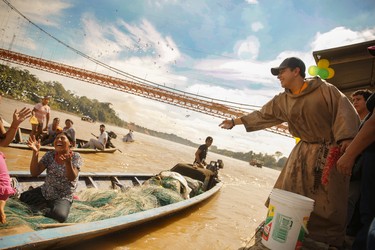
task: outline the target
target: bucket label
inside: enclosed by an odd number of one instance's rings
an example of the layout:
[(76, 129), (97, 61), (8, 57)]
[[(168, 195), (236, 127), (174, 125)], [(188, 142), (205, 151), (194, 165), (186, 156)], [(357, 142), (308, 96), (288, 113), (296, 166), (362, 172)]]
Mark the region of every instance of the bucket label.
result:
[(276, 241), (277, 241), (281, 243), (285, 243), (287, 239), (288, 235), (288, 233), (291, 229), (293, 225), (293, 219), (290, 217), (277, 213), (276, 219), (274, 225), (275, 228), (274, 229), (272, 234), (272, 238)]
[[(302, 247), (306, 232), (305, 231), (304, 227), (301, 226), (301, 227), (298, 237), (296, 245), (296, 248), (294, 249), (301, 249)], [(309, 218), (310, 217), (306, 216), (304, 217), (303, 218), (303, 222), (306, 229), (307, 225), (307, 224), (309, 220)]]
[(268, 208), (267, 218), (266, 216), (266, 218), (264, 227), (262, 237), (264, 240), (268, 241), (269, 235), (271, 231), (272, 227), (272, 222), (274, 215), (275, 208), (274, 206), (270, 204)]

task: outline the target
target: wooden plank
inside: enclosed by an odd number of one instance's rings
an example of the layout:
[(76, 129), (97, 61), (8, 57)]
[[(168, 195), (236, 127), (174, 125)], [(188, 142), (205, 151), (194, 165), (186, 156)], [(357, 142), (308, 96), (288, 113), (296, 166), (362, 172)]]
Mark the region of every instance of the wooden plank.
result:
[(92, 186), (97, 189), (98, 189), (98, 186), (95, 182), (92, 177), (87, 177), (87, 178)]
[(136, 176), (134, 176), (135, 181), (139, 184), (137, 185), (142, 185), (142, 184)]
[(53, 228), (62, 227), (75, 225), (78, 223), (52, 223), (50, 224), (40, 224), (39, 223), (38, 228), (44, 229)]
[(111, 176), (112, 186), (114, 190), (116, 187), (125, 188), (125, 187), (121, 182), (116, 176), (113, 176), (112, 178)]
[[(113, 153), (118, 150), (116, 149), (118, 148), (107, 148), (103, 150), (94, 149), (86, 148), (72, 148), (72, 151), (84, 154), (87, 153)], [(11, 143), (10, 142), (9, 147), (16, 148), (20, 149), (31, 150), (26, 144), (20, 143)], [(40, 150), (43, 151), (47, 151), (54, 150), (54, 147), (52, 146), (41, 146)]]

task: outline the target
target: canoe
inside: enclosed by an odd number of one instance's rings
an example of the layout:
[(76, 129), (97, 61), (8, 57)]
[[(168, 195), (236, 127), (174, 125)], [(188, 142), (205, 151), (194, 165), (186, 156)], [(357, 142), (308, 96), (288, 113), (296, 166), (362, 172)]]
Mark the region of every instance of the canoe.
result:
[[(81, 153), (85, 154), (94, 153), (113, 153), (117, 150), (119, 149), (115, 148), (106, 148), (103, 150), (87, 148), (72, 148), (72, 151)], [(11, 143), (7, 146), (14, 148), (21, 149), (31, 150), (26, 144), (22, 143)], [(55, 150), (54, 149), (54, 147), (52, 146), (41, 146), (40, 150), (43, 151)]]
[[(26, 141), (29, 136), (31, 132), (31, 129), (25, 128), (19, 128), (19, 131), (17, 132), (15, 140), (11, 143), (10, 142), (9, 147), (20, 149), (25, 149), (30, 150), (30, 149), (26, 144), (25, 140)], [(85, 148), (72, 148), (72, 152), (73, 151), (85, 154), (96, 153), (113, 153), (118, 150), (120, 151), (118, 148), (114, 147), (112, 143), (110, 143), (113, 147), (106, 148), (102, 150), (97, 149)], [(45, 151), (54, 150), (54, 146), (41, 146), (40, 150)], [(86, 143), (88, 141), (80, 139), (77, 138), (76, 141), (77, 145)], [(116, 138), (117, 136), (116, 134), (111, 131), (107, 133), (113, 137), (111, 138)]]
[[(170, 169), (171, 173), (177, 173), (186, 178), (201, 181), (203, 192), (186, 199), (182, 199), (178, 202), (135, 213), (97, 221), (85, 223), (58, 223), (59, 227), (45, 227), (42, 230), (1, 237), (0, 238), (0, 249), (47, 249), (65, 247), (86, 240), (101, 236), (132, 227), (160, 218), (172, 215), (177, 212), (191, 207), (208, 199), (217, 193), (223, 185), (218, 178), (218, 170), (224, 166), (220, 160), (217, 162), (211, 162), (207, 169), (194, 167), (190, 164), (178, 164)], [(97, 173), (80, 173), (78, 188), (82, 189), (89, 188), (110, 188), (119, 189), (140, 186), (155, 175), (151, 174)], [(26, 189), (31, 185), (40, 185), (43, 181), (45, 174), (38, 177), (31, 177), (29, 173), (24, 171), (9, 171), (11, 177), (17, 179), (19, 188)]]

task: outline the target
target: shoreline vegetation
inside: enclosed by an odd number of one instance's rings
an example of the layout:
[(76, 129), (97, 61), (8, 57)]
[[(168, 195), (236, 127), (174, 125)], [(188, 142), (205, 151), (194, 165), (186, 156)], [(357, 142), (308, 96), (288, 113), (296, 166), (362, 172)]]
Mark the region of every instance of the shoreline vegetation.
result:
[[(131, 127), (133, 131), (160, 138), (196, 148), (200, 145), (186, 139), (178, 136), (174, 134), (170, 134), (151, 130), (133, 123), (128, 123), (117, 116), (115, 111), (108, 102), (103, 103), (95, 99), (90, 99), (85, 96), (78, 96), (69, 90), (65, 90), (62, 84), (56, 81), (43, 82), (27, 70), (16, 67), (10, 67), (0, 63), (0, 91), (3, 93), (4, 97), (27, 103), (34, 104), (39, 102), (41, 97), (48, 95), (60, 98), (54, 98), (50, 104), (51, 109), (72, 114), (80, 117), (87, 116), (98, 122), (109, 124), (123, 128), (127, 128)], [(271, 155), (250, 151), (246, 153), (240, 152), (235, 152), (223, 149), (219, 149), (215, 146), (211, 146), (210, 151), (222, 155), (248, 162), (256, 162), (266, 167), (281, 170), (288, 157), (283, 157), (281, 152), (276, 151), (274, 155)]]

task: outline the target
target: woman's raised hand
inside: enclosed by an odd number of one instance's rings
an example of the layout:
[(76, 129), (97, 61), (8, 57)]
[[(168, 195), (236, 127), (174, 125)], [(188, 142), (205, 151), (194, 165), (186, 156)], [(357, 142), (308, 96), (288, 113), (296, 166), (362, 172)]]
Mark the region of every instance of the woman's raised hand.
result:
[(38, 152), (39, 151), (41, 146), (40, 141), (41, 140), (36, 140), (35, 135), (31, 135), (33, 136), (30, 136), (27, 142), (28, 147), (32, 149), (34, 152)]

